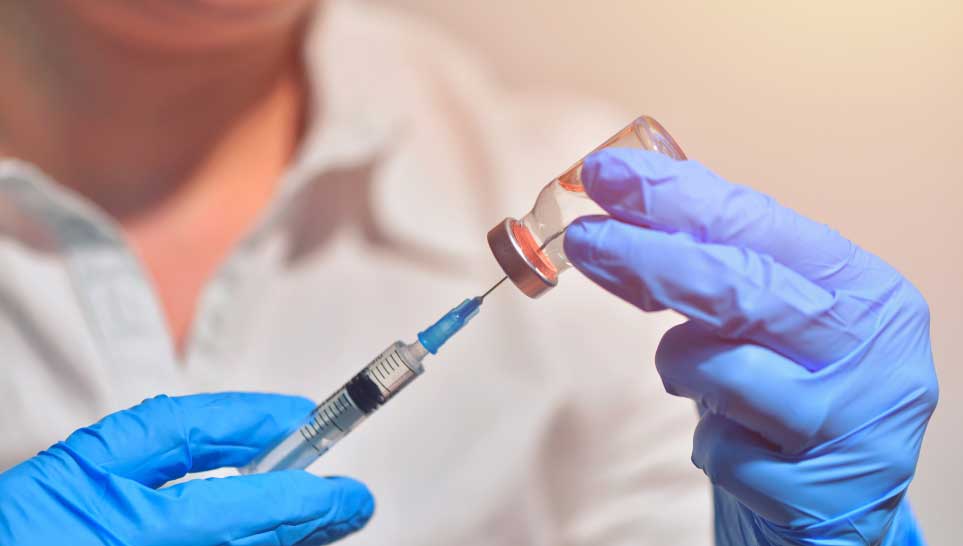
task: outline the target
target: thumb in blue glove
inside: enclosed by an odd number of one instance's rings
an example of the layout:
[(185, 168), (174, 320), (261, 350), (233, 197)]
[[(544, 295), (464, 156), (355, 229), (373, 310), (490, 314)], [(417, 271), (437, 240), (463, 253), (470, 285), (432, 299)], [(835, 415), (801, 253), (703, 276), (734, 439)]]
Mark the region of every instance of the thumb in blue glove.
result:
[(361, 528), (373, 513), (374, 501), (364, 485), (345, 478), (320, 478), (303, 471), (286, 471), (266, 474), (190, 481), (163, 488), (158, 487), (187, 473), (245, 464), (296, 426), (314, 406), (308, 399), (280, 395), (228, 393), (152, 398), (128, 410), (109, 415), (94, 426), (78, 430), (65, 440), (0, 475), (0, 543), (24, 546), (46, 546), (68, 542), (73, 546), (314, 545), (330, 543)]
[(893, 268), (826, 227), (781, 206), (760, 192), (727, 182), (693, 161), (676, 161), (653, 152), (609, 148), (587, 157), (581, 174), (588, 194), (612, 216), (580, 218), (566, 230), (565, 251), (576, 267), (607, 290), (648, 312), (671, 307), (691, 319), (666, 333), (656, 354), (656, 366), (669, 393), (697, 400), (702, 418), (695, 432), (692, 460), (715, 484), (717, 542), (722, 545), (781, 545), (918, 544), (923, 543), (905, 498), (916, 465), (927, 422), (936, 405), (938, 391), (930, 347), (928, 308), (921, 294)]

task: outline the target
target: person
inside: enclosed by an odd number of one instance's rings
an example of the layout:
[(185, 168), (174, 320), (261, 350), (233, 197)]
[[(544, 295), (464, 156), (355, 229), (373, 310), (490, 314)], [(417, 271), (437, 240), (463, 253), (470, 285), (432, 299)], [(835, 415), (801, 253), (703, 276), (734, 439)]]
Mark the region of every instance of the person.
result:
[[(371, 518), (375, 501), (359, 482), (298, 471), (192, 480), (192, 473), (241, 465), (294, 426), (312, 406), (303, 396), (326, 395), (389, 342), (499, 278), (482, 240), (489, 224), (528, 205), (536, 188), (632, 117), (573, 97), (510, 93), (497, 87), (474, 59), (424, 24), (383, 7), (337, 0), (207, 0), (106, 3), (40, 0), (0, 6), (0, 205), (0, 312), (5, 360), (0, 532), (3, 543), (51, 544), (68, 535), (77, 544), (322, 544), (348, 536)], [(614, 150), (592, 155), (584, 165), (585, 188), (610, 216), (581, 218), (568, 229), (565, 251), (588, 280), (566, 279), (552, 295), (534, 303), (502, 287), (426, 378), (320, 460), (313, 472), (361, 477), (378, 498), (378, 516), (345, 544), (704, 544), (713, 522), (719, 544), (910, 544), (922, 541), (905, 496), (936, 395), (925, 300), (899, 273), (829, 229), (779, 206), (758, 192), (722, 180), (695, 162), (675, 162), (651, 153)], [(712, 482), (712, 507), (702, 478), (690, 465), (690, 458)], [(690, 319), (682, 324), (671, 314), (640, 315), (670, 307)], [(216, 391), (276, 391), (290, 395), (220, 393)], [(593, 282), (634, 306), (605, 297)], [(662, 389), (697, 402), (666, 398)], [(654, 351), (657, 371), (645, 366)]]

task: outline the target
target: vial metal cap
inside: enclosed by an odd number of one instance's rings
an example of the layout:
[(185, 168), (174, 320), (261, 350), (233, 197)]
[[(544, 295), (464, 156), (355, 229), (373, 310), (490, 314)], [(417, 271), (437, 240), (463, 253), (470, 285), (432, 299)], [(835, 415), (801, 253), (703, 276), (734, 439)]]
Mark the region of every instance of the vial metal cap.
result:
[(537, 267), (526, 258), (521, 246), (513, 234), (512, 224), (517, 221), (511, 218), (507, 218), (493, 227), (487, 234), (488, 243), (496, 260), (510, 280), (526, 295), (532, 298), (537, 298), (558, 284), (557, 280), (549, 279), (539, 271)]

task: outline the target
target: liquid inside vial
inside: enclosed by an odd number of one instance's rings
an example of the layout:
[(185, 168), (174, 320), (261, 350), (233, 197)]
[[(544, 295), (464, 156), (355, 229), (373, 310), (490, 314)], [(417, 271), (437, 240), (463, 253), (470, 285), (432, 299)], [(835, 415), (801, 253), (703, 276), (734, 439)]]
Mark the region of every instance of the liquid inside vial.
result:
[(535, 266), (539, 273), (552, 283), (557, 282), (558, 270), (541, 247), (540, 243), (536, 241), (531, 231), (521, 223), (517, 222), (513, 222), (511, 227), (513, 236), (514, 236), (528, 262)]

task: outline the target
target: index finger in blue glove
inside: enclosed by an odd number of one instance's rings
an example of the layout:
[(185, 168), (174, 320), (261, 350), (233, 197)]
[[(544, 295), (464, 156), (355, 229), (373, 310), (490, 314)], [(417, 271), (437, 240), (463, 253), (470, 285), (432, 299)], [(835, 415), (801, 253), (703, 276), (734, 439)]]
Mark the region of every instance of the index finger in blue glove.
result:
[(298, 426), (315, 405), (310, 400), (300, 397), (275, 394), (247, 393), (218, 393), (175, 397), (159, 396), (148, 400), (126, 411), (113, 413), (94, 425), (75, 431), (64, 443), (76, 454), (112, 473), (155, 487), (186, 474), (227, 466), (240, 466), (247, 463), (267, 447)]
[(678, 161), (657, 153), (632, 149), (610, 148), (593, 153), (585, 159), (581, 174), (587, 194), (612, 216), (626, 222), (666, 232), (686, 232), (698, 241), (743, 247), (768, 256), (820, 286), (832, 290), (843, 288), (891, 286), (901, 277), (877, 257), (863, 251), (856, 245), (827, 226), (809, 219), (779, 204), (771, 197), (747, 187), (728, 182), (695, 161)]
[(643, 228), (606, 217), (582, 217), (568, 227), (564, 243), (566, 253), (578, 269), (607, 290), (644, 310), (656, 310), (669, 307), (712, 328), (716, 334), (731, 339), (751, 340), (782, 353), (808, 369), (816, 370), (850, 352), (872, 332), (874, 308), (859, 301), (838, 298), (767, 256), (745, 249), (722, 245), (699, 243), (686, 233), (669, 234)]

